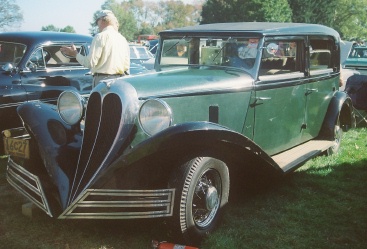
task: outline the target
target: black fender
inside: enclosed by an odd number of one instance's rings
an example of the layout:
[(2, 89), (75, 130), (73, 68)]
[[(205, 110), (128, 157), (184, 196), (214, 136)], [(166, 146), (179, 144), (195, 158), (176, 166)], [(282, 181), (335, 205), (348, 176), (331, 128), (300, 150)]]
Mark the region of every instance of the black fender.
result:
[(352, 101), (346, 92), (336, 91), (330, 102), (320, 131), (319, 136), (322, 139), (334, 140), (334, 129), (336, 121), (339, 116), (341, 124), (344, 131), (348, 130), (350, 128), (354, 128), (356, 125), (354, 114)]
[(101, 188), (104, 183), (111, 188), (111, 184), (118, 184), (117, 188), (124, 189), (158, 187), (165, 187), (169, 176), (174, 169), (183, 161), (187, 160), (200, 156), (208, 156), (216, 158), (223, 161), (228, 165), (236, 172), (247, 171), (254, 173), (258, 172), (265, 173), (269, 175), (281, 175), (282, 171), (276, 163), (257, 145), (250, 139), (242, 135), (227, 128), (214, 123), (206, 122), (190, 122), (172, 126), (149, 138), (123, 154), (114, 161), (96, 180), (93, 187)]
[(31, 135), (32, 144), (36, 146), (43, 163), (43, 165), (37, 165), (37, 167), (45, 167), (48, 174), (50, 183), (57, 188), (59, 197), (63, 207), (65, 208), (67, 198), (72, 180), (75, 173), (82, 140), (82, 134), (80, 130), (80, 126), (71, 126), (62, 121), (58, 113), (55, 105), (46, 104), (41, 102), (29, 102), (17, 107), (18, 114), (22, 120), (27, 131)]

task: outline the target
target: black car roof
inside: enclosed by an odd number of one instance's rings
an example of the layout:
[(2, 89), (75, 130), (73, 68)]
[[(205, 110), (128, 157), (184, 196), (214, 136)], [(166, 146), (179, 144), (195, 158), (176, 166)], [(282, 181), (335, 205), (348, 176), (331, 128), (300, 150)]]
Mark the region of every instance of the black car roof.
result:
[(28, 45), (38, 43), (36, 44), (44, 43), (49, 41), (56, 42), (68, 42), (72, 41), (77, 42), (89, 42), (93, 39), (91, 36), (72, 33), (61, 32), (41, 31), (26, 31), (22, 32), (0, 32), (0, 41), (4, 41), (22, 43)]
[(237, 33), (242, 34), (246, 32), (250, 34), (259, 36), (276, 35), (313, 35), (320, 35), (318, 34), (333, 36), (336, 40), (340, 40), (338, 32), (331, 28), (321, 25), (316, 24), (294, 23), (287, 23), (265, 22), (234, 22), (230, 23), (216, 23), (199, 25), (179, 28), (163, 31), (159, 34), (163, 36), (174, 33), (206, 33), (210, 32), (223, 33)]

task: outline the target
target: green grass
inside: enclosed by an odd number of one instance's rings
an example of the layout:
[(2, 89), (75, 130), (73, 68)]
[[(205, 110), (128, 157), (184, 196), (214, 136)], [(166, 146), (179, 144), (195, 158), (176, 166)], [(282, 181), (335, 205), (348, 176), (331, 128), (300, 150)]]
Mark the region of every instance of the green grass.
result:
[[(367, 128), (359, 128), (345, 133), (340, 153), (329, 157), (323, 156), (318, 157), (308, 162), (302, 167), (282, 180), (266, 188), (260, 188), (255, 191), (246, 192), (242, 197), (232, 201), (227, 208), (222, 223), (217, 230), (204, 241), (200, 248), (212, 249), (235, 248), (280, 248), (284, 249), (291, 248), (325, 248), (329, 249), (360, 248), (367, 248)], [(152, 239), (161, 240), (170, 240), (163, 224), (158, 220), (118, 221), (108, 220), (59, 220), (51, 218), (41, 212), (37, 212), (32, 219), (21, 214), (21, 206), (27, 201), (5, 181), (5, 171), (6, 163), (5, 159), (0, 159), (0, 248), (25, 248), (96, 249), (151, 248), (150, 244)]]

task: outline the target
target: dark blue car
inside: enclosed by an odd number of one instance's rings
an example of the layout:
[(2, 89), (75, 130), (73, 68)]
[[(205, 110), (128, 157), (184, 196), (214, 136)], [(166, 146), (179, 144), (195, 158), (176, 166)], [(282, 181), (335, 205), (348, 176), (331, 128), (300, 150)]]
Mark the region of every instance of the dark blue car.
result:
[[(55, 103), (61, 92), (68, 90), (72, 90), (76, 91), (82, 95), (89, 95), (92, 88), (92, 76), (90, 70), (77, 62), (75, 58), (71, 58), (64, 55), (60, 52), (60, 46), (74, 44), (81, 54), (88, 54), (90, 44), (92, 40), (91, 36), (70, 33), (58, 32), (41, 32), (8, 32), (0, 33), (0, 132), (6, 129), (22, 126), (21, 121), (16, 112), (16, 108), (24, 102), (35, 101), (39, 100), (46, 103)], [(144, 67), (131, 63), (130, 74), (135, 74), (147, 71)], [(0, 155), (4, 151), (0, 142)]]
[(48, 103), (55, 103), (61, 92), (68, 90), (73, 90), (78, 92), (83, 95), (89, 94), (92, 88), (92, 76), (90, 70), (79, 64), (75, 58), (69, 58), (63, 55), (60, 51), (60, 47), (74, 43), (79, 51), (83, 54), (87, 54), (92, 38), (91, 36), (59, 32), (43, 32), (8, 32), (0, 33), (0, 131), (9, 128), (21, 126), (21, 122), (16, 112), (16, 108), (24, 102), (39, 100)]

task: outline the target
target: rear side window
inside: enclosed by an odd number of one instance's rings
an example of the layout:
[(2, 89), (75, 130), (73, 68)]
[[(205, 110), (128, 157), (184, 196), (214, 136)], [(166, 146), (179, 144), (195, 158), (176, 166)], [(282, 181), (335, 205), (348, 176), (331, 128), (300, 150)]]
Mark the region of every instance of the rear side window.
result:
[(309, 61), (311, 73), (316, 71), (328, 69), (332, 69), (334, 67), (333, 63), (334, 64), (332, 59), (334, 55), (333, 53), (335, 53), (333, 49), (335, 46), (334, 47), (334, 42), (330, 39), (310, 39)]

